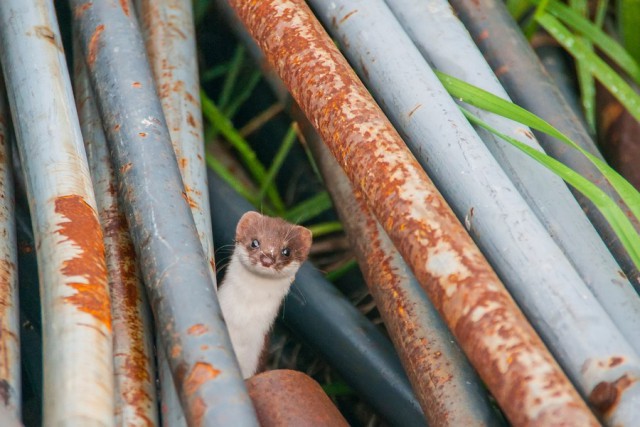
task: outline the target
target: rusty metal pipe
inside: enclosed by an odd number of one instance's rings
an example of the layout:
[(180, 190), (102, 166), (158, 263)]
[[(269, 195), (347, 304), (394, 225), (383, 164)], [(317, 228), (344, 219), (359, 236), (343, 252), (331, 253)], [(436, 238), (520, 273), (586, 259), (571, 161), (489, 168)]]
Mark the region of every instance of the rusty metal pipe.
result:
[(387, 119), (377, 106), (307, 6), (302, 1), (272, 0), (253, 2), (230, 0), (230, 4), (256, 40), (267, 58), (332, 152), (356, 189), (360, 191), (393, 242), (408, 263), (465, 352), (513, 423), (520, 425), (545, 425), (562, 422), (577, 425), (594, 425), (598, 424), (504, 288), (500, 281)]
[(92, 2), (84, 0), (71, 0), (73, 17), (106, 133), (113, 163), (118, 175), (119, 197), (124, 209), (156, 322), (156, 331), (160, 334), (187, 421), (191, 425), (256, 425), (255, 414), (239, 371), (217, 299), (208, 261), (203, 251), (184, 187), (143, 43), (130, 2)]
[(290, 370), (273, 370), (252, 377), (246, 380), (248, 391), (257, 412), (261, 427), (348, 427), (347, 422), (317, 382), (301, 372)]
[(416, 393), (429, 424), (435, 426), (496, 426), (501, 424), (490, 404), (483, 385), (437, 312), (428, 299), (408, 267), (373, 216), (360, 194), (354, 193), (346, 176), (317, 134), (309, 126), (303, 126), (306, 141), (312, 151), (356, 255), (367, 284)]

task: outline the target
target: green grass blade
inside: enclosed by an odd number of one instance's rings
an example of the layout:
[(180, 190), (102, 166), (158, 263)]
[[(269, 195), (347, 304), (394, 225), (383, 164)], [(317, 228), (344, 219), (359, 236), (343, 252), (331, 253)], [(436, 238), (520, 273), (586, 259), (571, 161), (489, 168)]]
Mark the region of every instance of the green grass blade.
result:
[(608, 0), (598, 0), (594, 19), (594, 23), (597, 28), (601, 29), (603, 25), (609, 3)]
[(215, 79), (224, 75), (228, 72), (229, 67), (229, 63), (224, 63), (215, 66), (205, 71), (202, 75), (201, 81), (204, 83), (209, 82)]
[(636, 61), (640, 62), (640, 33), (639, 29), (640, 25), (640, 2), (637, 0), (619, 0), (617, 14), (619, 31), (622, 37), (624, 46), (628, 49), (629, 53), (634, 57)]
[(524, 33), (527, 39), (530, 40), (536, 32), (538, 23), (537, 18), (545, 13), (547, 7), (550, 0), (539, 0), (537, 3), (536, 9), (534, 13), (533, 17), (524, 29)]
[(306, 227), (312, 232), (313, 238), (319, 237), (337, 232), (344, 230), (343, 229), (342, 223), (338, 221), (333, 221), (329, 222), (325, 222), (308, 226)]
[(223, 164), (210, 154), (205, 155), (207, 166), (215, 172), (238, 193), (255, 206), (257, 205), (257, 196), (247, 187), (241, 182), (230, 172), (227, 169)]
[(332, 204), (330, 197), (326, 191), (323, 191), (298, 204), (286, 212), (283, 217), (287, 220), (298, 224), (303, 223), (313, 218), (331, 208)]
[(552, 1), (548, 6), (547, 11), (556, 17), (573, 30), (578, 32), (602, 51), (637, 83), (640, 84), (640, 66), (637, 60), (621, 45), (614, 39), (605, 33), (595, 24), (586, 19), (565, 5), (557, 1)]
[(576, 60), (581, 62), (618, 100), (637, 120), (640, 120), (640, 96), (612, 69), (607, 64), (585, 45), (583, 41), (577, 38), (563, 25), (555, 18), (549, 14), (544, 14), (536, 18), (540, 25), (556, 39)]
[(234, 96), (233, 100), (230, 101), (228, 105), (224, 110), (225, 114), (228, 117), (233, 118), (237, 112), (238, 109), (246, 102), (261, 79), (262, 75), (260, 71), (254, 70), (249, 78), (247, 82), (241, 89), (239, 93)]
[(217, 105), (224, 111), (228, 105), (229, 100), (233, 91), (245, 57), (245, 49), (242, 44), (238, 44), (235, 51), (232, 59), (230, 62), (229, 67)]
[(356, 259), (351, 259), (345, 263), (334, 270), (326, 273), (325, 278), (329, 281), (333, 283), (340, 278), (350, 271), (358, 266)]
[(627, 181), (603, 161), (589, 153), (575, 143), (544, 120), (515, 104), (449, 75), (436, 71), (436, 74), (444, 86), (451, 95), (469, 104), (486, 110), (510, 119), (557, 138), (562, 142), (579, 151), (591, 161), (611, 184), (621, 197), (635, 217), (640, 221), (640, 193)]
[(295, 125), (292, 124), (289, 129), (282, 142), (263, 181), (262, 181), (258, 197), (262, 201), (267, 191), (271, 186), (281, 167), (286, 157), (287, 156), (296, 140), (296, 130)]
[[(583, 110), (591, 134), (595, 136), (596, 130), (596, 113), (595, 109), (596, 95), (595, 81), (588, 68), (583, 62), (578, 61), (576, 65), (577, 69), (577, 74)], [(586, 0), (570, 0), (570, 5), (573, 10), (585, 19), (588, 13), (588, 5)], [(592, 43), (580, 37), (589, 50), (593, 51)]]
[(519, 21), (528, 11), (533, 5), (531, 1), (527, 0), (506, 0), (506, 6), (509, 12), (514, 19), (514, 20)]
[(640, 236), (618, 205), (612, 200), (597, 186), (560, 162), (545, 154), (529, 146), (496, 130), (461, 106), (461, 109), (470, 122), (483, 128), (495, 134), (519, 149), (559, 176), (590, 199), (607, 220), (634, 262), (635, 266), (640, 268)]
[[(217, 128), (220, 132), (238, 152), (241, 159), (247, 168), (249, 172), (260, 186), (266, 177), (266, 171), (264, 167), (257, 157), (254, 151), (247, 142), (238, 132), (227, 117), (223, 114), (208, 96), (201, 90), (201, 102), (204, 117), (208, 120), (211, 125)], [(271, 186), (267, 191), (267, 195), (270, 201), (273, 205), (276, 211), (281, 212), (285, 210), (283, 202), (275, 187)]]

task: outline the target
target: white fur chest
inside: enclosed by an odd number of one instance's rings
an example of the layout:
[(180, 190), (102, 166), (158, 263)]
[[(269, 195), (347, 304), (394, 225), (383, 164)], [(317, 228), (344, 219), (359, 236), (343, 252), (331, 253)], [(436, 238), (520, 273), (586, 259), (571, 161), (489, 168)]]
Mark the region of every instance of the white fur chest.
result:
[(255, 373), (266, 335), (270, 329), (283, 299), (287, 293), (293, 280), (293, 276), (288, 276), (272, 278), (256, 275), (245, 268), (234, 254), (227, 271), (226, 276), (218, 294), (219, 301), (237, 358), (244, 378), (248, 378)]

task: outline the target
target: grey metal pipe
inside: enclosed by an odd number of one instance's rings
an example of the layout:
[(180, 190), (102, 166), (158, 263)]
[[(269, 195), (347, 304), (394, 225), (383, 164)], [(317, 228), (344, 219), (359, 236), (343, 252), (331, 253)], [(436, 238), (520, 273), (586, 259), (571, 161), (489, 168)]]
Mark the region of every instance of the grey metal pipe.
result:
[(36, 243), (42, 305), (44, 384), (44, 425), (89, 425), (110, 426), (114, 424), (114, 404), (112, 330), (109, 295), (102, 237), (92, 186), (53, 3), (45, 0), (10, 0), (0, 2), (0, 53), (27, 191)]
[[(563, 181), (536, 162), (487, 131), (476, 128), (488, 148), (553, 238), (579, 273), (584, 282), (635, 350), (640, 354), (640, 298), (628, 280), (621, 276), (619, 266)], [(461, 22), (454, 15), (448, 2), (444, 0), (385, 0), (389, 6), (426, 59), (438, 69), (508, 100), (508, 96)], [(471, 106), (464, 106), (499, 131), (537, 149), (542, 149), (529, 128), (499, 116)]]
[[(589, 396), (601, 382), (613, 383), (626, 376), (636, 378), (640, 373), (640, 358), (589, 290), (566, 257), (552, 239), (443, 88), (420, 53), (382, 0), (338, 0), (330, 2), (310, 0), (318, 16), (343, 48), (348, 58), (401, 133), (417, 159), (429, 174), (498, 273), (511, 293), (567, 373), (584, 395)], [(640, 398), (640, 384), (635, 384), (623, 393), (619, 402), (608, 416), (612, 423), (640, 424), (640, 414), (630, 410)], [(593, 360), (614, 360), (619, 358), (624, 362), (613, 366), (600, 366)]]
[(257, 425), (255, 414), (240, 374), (218, 303), (208, 261), (205, 256), (188, 202), (165, 120), (136, 20), (129, 2), (96, 2), (72, 0), (72, 12), (106, 132), (113, 163), (118, 175), (120, 201), (123, 205), (156, 322), (156, 333), (160, 333), (187, 421), (193, 425)]
[[(300, 269), (291, 290), (283, 303), (282, 320), (297, 335), (322, 354), (344, 379), (368, 401), (393, 425), (418, 426), (425, 424), (424, 416), (399, 361), (391, 344), (364, 315), (360, 312), (307, 261)], [(254, 210), (252, 206), (213, 172), (209, 172), (209, 190), (212, 203), (212, 216), (216, 246), (221, 247), (232, 244), (235, 237), (235, 225), (245, 211)]]

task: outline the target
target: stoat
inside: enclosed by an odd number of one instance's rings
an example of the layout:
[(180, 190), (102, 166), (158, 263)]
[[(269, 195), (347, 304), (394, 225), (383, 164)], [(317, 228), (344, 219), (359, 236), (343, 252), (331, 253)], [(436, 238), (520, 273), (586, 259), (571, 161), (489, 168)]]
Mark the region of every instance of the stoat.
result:
[(289, 223), (282, 219), (265, 216), (255, 212), (246, 212), (237, 224), (234, 252), (218, 292), (218, 298), (236, 356), (240, 364), (242, 374), (245, 379), (256, 373), (266, 336), (273, 324), (281, 303), (288, 292), (298, 270), (308, 255), (312, 240), (311, 232), (307, 228)]

